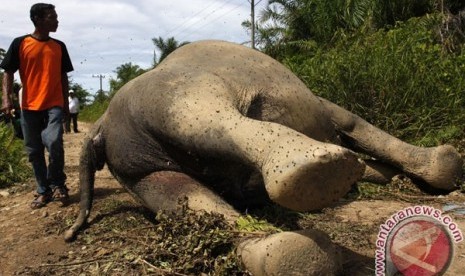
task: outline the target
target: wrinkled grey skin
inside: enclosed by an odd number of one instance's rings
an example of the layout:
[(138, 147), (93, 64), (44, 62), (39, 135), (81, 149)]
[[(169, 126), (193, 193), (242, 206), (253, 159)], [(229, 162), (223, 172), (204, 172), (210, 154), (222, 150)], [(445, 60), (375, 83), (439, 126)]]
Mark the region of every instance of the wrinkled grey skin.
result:
[[(187, 196), (189, 208), (223, 213), (231, 222), (239, 215), (233, 207), (242, 207), (258, 202), (259, 198), (268, 198), (280, 205), (298, 211), (316, 210), (328, 206), (346, 194), (353, 183), (361, 179), (384, 183), (396, 174), (402, 172), (420, 179), (435, 188), (453, 191), (456, 179), (461, 177), (462, 161), (456, 150), (449, 146), (421, 148), (404, 143), (371, 125), (359, 117), (326, 100), (313, 95), (295, 75), (276, 61), (259, 52), (239, 45), (217, 41), (203, 41), (186, 45), (175, 51), (153, 70), (146, 73), (125, 85), (112, 100), (106, 112), (94, 126), (84, 144), (80, 162), (81, 212), (76, 223), (66, 234), (66, 239), (71, 239), (85, 222), (89, 214), (92, 202), (94, 173), (106, 163), (111, 172), (126, 189), (145, 206), (154, 211), (161, 209), (175, 210), (180, 198)], [(355, 152), (363, 152), (377, 160), (361, 161)], [(260, 264), (254, 274), (268, 274)], [(314, 268), (310, 268), (295, 272), (311, 275)], [(331, 263), (326, 274), (332, 274), (336, 265)], [(309, 240), (311, 235), (299, 235)], [(277, 271), (276, 265), (272, 269), (272, 274)]]

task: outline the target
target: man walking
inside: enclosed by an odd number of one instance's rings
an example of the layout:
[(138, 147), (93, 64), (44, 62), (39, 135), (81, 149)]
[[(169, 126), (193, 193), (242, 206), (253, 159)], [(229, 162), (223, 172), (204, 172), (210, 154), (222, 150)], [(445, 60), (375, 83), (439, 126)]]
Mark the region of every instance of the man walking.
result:
[[(58, 18), (54, 5), (39, 3), (33, 5), (30, 10), (30, 16), (35, 28), (33, 33), (15, 38), (11, 44), (0, 66), (4, 70), (2, 108), (5, 114), (10, 114), (13, 107), (12, 99), (14, 74), (18, 69), (22, 84), (21, 109), (21, 121), (25, 147), (34, 172), (37, 183), (37, 196), (31, 203), (31, 208), (35, 209), (43, 207), (52, 200), (66, 200), (68, 196), (68, 191), (65, 184), (66, 176), (64, 171), (63, 127), (62, 122), (64, 117), (68, 115), (68, 78), (67, 73), (74, 70), (66, 47), (64, 43), (49, 36), (49, 32), (56, 32), (58, 25)], [(45, 158), (45, 147), (49, 153), (48, 167)]]

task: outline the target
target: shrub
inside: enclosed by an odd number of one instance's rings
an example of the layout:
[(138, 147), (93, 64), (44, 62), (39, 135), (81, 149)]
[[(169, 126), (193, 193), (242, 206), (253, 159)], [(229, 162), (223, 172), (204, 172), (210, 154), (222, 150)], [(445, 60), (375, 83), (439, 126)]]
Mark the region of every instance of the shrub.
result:
[(452, 53), (445, 50), (437, 39), (435, 31), (441, 22), (439, 16), (427, 16), (420, 18), (414, 18), (399, 24), (391, 30), (380, 30), (371, 34), (361, 33), (341, 39), (330, 49), (316, 49), (310, 55), (288, 58), (285, 62), (307, 85), (314, 93), (335, 102), (388, 132), (411, 142), (422, 140), (430, 145), (446, 138), (451, 139), (461, 135), (461, 131), (456, 131), (454, 126), (461, 126), (465, 121), (464, 110), (465, 88), (465, 80), (462, 75), (465, 64), (465, 54), (462, 50)]
[(14, 137), (14, 133), (12, 127), (3, 123), (0, 123), (0, 188), (5, 188), (10, 186), (14, 183), (24, 181), (32, 175), (32, 170), (28, 165), (24, 150), (23, 149), (22, 141)]
[(102, 101), (95, 101), (90, 105), (83, 108), (79, 115), (79, 120), (86, 122), (95, 122), (102, 115), (103, 115), (107, 108), (109, 104), (109, 99)]

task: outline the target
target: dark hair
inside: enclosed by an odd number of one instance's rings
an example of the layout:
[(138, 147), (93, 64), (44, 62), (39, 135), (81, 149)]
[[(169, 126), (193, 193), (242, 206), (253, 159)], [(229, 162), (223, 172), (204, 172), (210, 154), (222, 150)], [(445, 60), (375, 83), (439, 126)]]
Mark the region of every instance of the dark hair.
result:
[(42, 18), (44, 17), (47, 10), (51, 10), (55, 9), (55, 6), (51, 4), (39, 3), (35, 3), (37, 4), (32, 5), (30, 11), (30, 18), (34, 24), (35, 26), (36, 24), (36, 19), (38, 18)]

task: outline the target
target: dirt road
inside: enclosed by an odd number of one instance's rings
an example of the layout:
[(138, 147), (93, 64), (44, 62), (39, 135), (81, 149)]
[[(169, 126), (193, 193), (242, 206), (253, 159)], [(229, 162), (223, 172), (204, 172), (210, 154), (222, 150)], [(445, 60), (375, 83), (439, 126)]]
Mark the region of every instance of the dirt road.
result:
[[(0, 198), (0, 275), (5, 276), (17, 274), (28, 274), (26, 267), (37, 267), (56, 262), (61, 258), (80, 250), (78, 243), (65, 243), (60, 232), (64, 230), (55, 227), (65, 220), (71, 220), (77, 214), (79, 197), (78, 176), (78, 166), (80, 150), (85, 133), (88, 129), (88, 125), (80, 123), (81, 133), (64, 134), (64, 142), (66, 159), (65, 170), (67, 177), (67, 184), (70, 189), (70, 203), (67, 207), (58, 202), (49, 203), (47, 207), (37, 210), (31, 210), (29, 206), (34, 197), (35, 183), (32, 179), (26, 183), (2, 191)], [(123, 193), (121, 188), (106, 169), (97, 174), (100, 194), (104, 193), (110, 196), (114, 194), (124, 200), (132, 200), (127, 194)]]
[[(87, 275), (171, 275), (162, 266), (158, 268), (139, 255), (143, 250), (150, 251), (146, 243), (137, 240), (137, 244), (142, 246), (142, 251), (130, 250), (123, 241), (140, 237), (152, 226), (145, 220), (139, 207), (111, 176), (107, 169), (97, 173), (96, 182), (95, 208), (91, 217), (93, 225), (73, 243), (65, 243), (62, 236), (64, 231), (73, 221), (78, 212), (78, 169), (79, 155), (84, 135), (89, 125), (81, 124), (81, 133), (65, 134), (64, 139), (65, 143), (67, 183), (70, 189), (71, 203), (67, 206), (62, 206), (58, 203), (51, 203), (45, 208), (38, 210), (30, 210), (29, 204), (33, 198), (35, 184), (33, 180), (0, 192), (0, 276), (17, 275)], [(375, 251), (380, 225), (398, 211), (416, 205), (431, 206), (442, 211), (453, 203), (465, 207), (465, 195), (459, 192), (455, 192), (450, 195), (437, 197), (411, 197), (399, 195), (382, 200), (365, 199), (342, 202), (340, 206), (308, 217), (298, 223), (304, 227), (315, 227), (328, 232), (333, 240), (345, 250), (345, 264), (347, 275), (373, 275), (375, 271)], [(452, 260), (446, 275), (464, 275), (465, 267), (465, 241), (455, 244)], [(451, 211), (446, 213), (464, 234), (465, 232), (465, 214)], [(119, 229), (102, 230), (112, 216), (125, 223)]]

